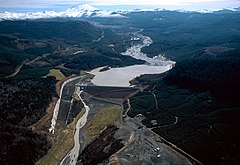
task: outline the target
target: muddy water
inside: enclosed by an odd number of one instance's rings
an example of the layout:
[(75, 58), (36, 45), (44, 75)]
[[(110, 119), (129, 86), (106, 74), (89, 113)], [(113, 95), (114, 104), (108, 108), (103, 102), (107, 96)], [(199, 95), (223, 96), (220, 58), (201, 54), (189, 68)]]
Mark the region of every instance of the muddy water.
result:
[(100, 68), (92, 71), (90, 73), (95, 75), (95, 76), (92, 81), (92, 82), (94, 85), (105, 86), (130, 86), (130, 85), (129, 81), (140, 75), (145, 74), (157, 74), (165, 72), (171, 69), (171, 65), (159, 66), (139, 65), (133, 65), (133, 66), (118, 68), (113, 68), (107, 71), (101, 72), (99, 72)]
[(137, 33), (133, 33), (133, 35), (141, 40), (141, 43), (134, 44), (125, 51), (127, 52), (123, 52), (122, 55), (125, 55), (130, 56), (136, 59), (140, 59), (146, 61), (146, 63), (142, 65), (135, 65), (126, 67), (116, 68), (112, 68), (109, 70), (103, 72), (99, 72), (100, 68), (91, 71), (90, 73), (95, 75), (95, 76), (92, 81), (93, 84), (103, 86), (130, 86), (129, 81), (141, 75), (146, 74), (159, 74), (167, 71), (172, 68), (172, 67), (175, 63), (174, 61), (168, 60), (161, 54), (157, 55), (153, 58), (147, 57), (147, 55), (142, 52), (141, 51), (142, 48), (148, 46), (153, 43), (152, 39), (149, 37), (138, 33), (140, 32), (135, 32)]

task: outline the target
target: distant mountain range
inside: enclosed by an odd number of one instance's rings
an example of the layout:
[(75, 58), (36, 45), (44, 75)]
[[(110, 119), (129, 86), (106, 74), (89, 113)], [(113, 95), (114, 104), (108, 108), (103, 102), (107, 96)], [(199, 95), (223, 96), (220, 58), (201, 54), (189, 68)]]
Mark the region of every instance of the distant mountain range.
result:
[[(137, 12), (152, 11), (152, 12), (168, 10), (168, 9), (161, 8), (151, 9), (144, 9), (124, 10), (118, 10), (114, 11), (108, 10), (101, 10), (97, 8), (87, 4), (76, 6), (75, 6), (64, 11), (57, 12), (53, 11), (35, 12), (28, 12), (24, 13), (10, 12), (5, 11), (0, 13), (0, 21), (5, 20), (23, 20), (32, 19), (49, 18), (64, 17), (62, 18), (73, 17), (81, 18), (92, 17), (117, 17), (122, 18), (126, 17), (124, 15), (130, 12)], [(172, 11), (185, 12), (193, 12), (206, 13), (210, 13), (223, 10), (226, 11), (226, 10), (231, 11), (240, 11), (240, 8), (222, 8), (224, 9), (214, 10), (203, 9), (199, 10), (190, 10), (180, 9), (174, 10)]]
[(65, 17), (80, 17), (78, 18), (85, 17), (125, 17), (119, 13), (111, 11), (101, 10), (87, 4), (84, 5), (81, 5), (70, 8), (65, 11), (57, 12), (53, 11), (35, 12), (18, 13), (14, 12), (4, 12), (0, 13), (0, 20), (16, 20), (35, 19), (46, 18)]

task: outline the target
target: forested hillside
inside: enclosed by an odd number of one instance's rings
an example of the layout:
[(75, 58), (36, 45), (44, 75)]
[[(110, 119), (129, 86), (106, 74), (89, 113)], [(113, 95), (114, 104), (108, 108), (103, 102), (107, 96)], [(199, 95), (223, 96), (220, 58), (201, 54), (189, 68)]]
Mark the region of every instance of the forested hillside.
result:
[[(144, 29), (143, 33), (149, 36), (153, 39), (153, 43), (148, 47), (143, 48), (143, 52), (147, 53), (151, 57), (157, 54), (165, 54), (166, 57), (176, 61), (176, 65), (169, 71), (161, 75), (152, 76), (148, 75), (137, 78), (134, 82), (151, 85), (148, 89), (131, 98), (131, 103), (132, 109), (128, 114), (134, 118), (137, 114), (143, 114), (145, 118), (141, 122), (151, 128), (157, 133), (192, 155), (205, 164), (239, 164), (240, 160), (240, 152), (239, 133), (240, 124), (238, 118), (240, 114), (240, 48), (239, 13), (230, 11), (215, 12), (210, 14), (194, 13), (184, 13), (164, 11), (162, 12), (148, 12), (142, 13), (138, 12), (129, 14), (137, 26)], [(146, 24), (140, 22), (140, 14), (142, 19), (150, 23)], [(153, 93), (156, 95), (157, 105), (155, 101)]]
[[(119, 54), (126, 49), (122, 37), (111, 30), (98, 27), (88, 22), (80, 20), (68, 20), (59, 18), (50, 20), (6, 21), (0, 22), (0, 143), (1, 147), (0, 152), (0, 160), (1, 164), (33, 164), (48, 152), (51, 145), (50, 141), (45, 134), (32, 131), (29, 127), (35, 123), (46, 114), (46, 110), (51, 102), (53, 97), (57, 97), (55, 86), (58, 80), (70, 76), (79, 75), (84, 71), (107, 65), (113, 67), (125, 66), (144, 62), (136, 59)], [(46, 131), (50, 125), (45, 125)]]

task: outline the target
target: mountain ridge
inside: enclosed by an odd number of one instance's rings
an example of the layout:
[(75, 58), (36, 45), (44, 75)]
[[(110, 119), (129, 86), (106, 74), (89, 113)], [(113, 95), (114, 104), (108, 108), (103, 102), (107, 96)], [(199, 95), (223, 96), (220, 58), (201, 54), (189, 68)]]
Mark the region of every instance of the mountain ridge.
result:
[(58, 18), (56, 17), (65, 18), (74, 18), (95, 17), (111, 17), (126, 18), (125, 14), (133, 12), (150, 12), (169, 11), (173, 11), (186, 13), (188, 12), (207, 13), (211, 13), (215, 12), (224, 11), (226, 10), (230, 12), (239, 12), (240, 8), (231, 8), (211, 9), (213, 10), (206, 9), (194, 10), (196, 9), (189, 10), (182, 8), (172, 10), (163, 8), (148, 9), (144, 9), (124, 10), (102, 10), (95, 7), (87, 4), (82, 4), (84, 5), (80, 5), (74, 6), (64, 11), (57, 12), (55, 11), (32, 12), (19, 13), (17, 12), (10, 12), (6, 11), (4, 12), (0, 12), (0, 21), (7, 20), (31, 20), (45, 18)]

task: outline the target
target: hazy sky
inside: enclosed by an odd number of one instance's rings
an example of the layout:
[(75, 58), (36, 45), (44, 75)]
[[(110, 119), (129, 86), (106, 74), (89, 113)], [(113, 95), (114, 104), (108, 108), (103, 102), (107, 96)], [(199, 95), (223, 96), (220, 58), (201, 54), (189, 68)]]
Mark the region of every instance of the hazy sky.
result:
[(192, 6), (200, 5), (204, 7), (205, 6), (209, 6), (224, 7), (240, 7), (240, 0), (0, 0), (0, 9), (15, 8), (52, 8), (57, 6), (59, 7), (68, 6), (72, 6), (80, 4), (89, 4), (95, 6), (117, 5), (154, 5), (158, 6), (158, 7), (162, 5), (165, 6), (184, 6), (188, 5), (189, 6), (194, 5)]

